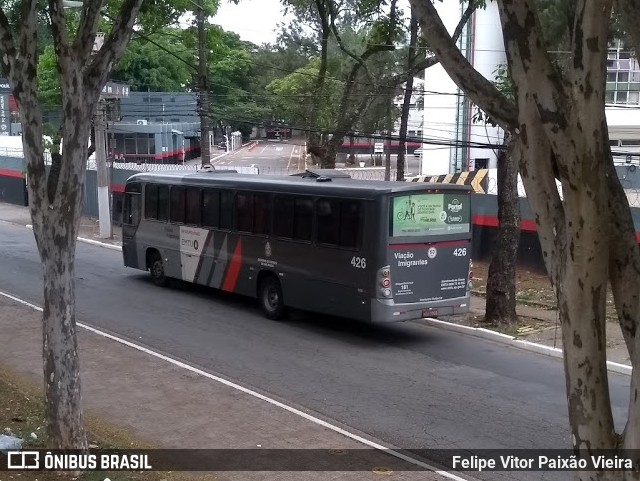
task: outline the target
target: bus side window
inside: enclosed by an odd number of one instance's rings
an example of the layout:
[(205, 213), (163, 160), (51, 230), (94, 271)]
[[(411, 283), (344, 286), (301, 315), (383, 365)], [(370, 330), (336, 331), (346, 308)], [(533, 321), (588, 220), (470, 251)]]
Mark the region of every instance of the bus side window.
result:
[(150, 219), (158, 219), (158, 185), (152, 184), (145, 184), (145, 218)]
[(188, 187), (186, 193), (186, 214), (185, 223), (192, 225), (199, 226), (201, 225), (201, 193), (200, 189), (193, 187)]
[(158, 213), (157, 220), (167, 222), (169, 217), (168, 218), (169, 206), (169, 187), (165, 185), (160, 185), (158, 189)]
[(363, 222), (362, 207), (361, 203), (356, 201), (341, 201), (340, 218), (340, 234), (339, 245), (344, 247), (355, 248), (359, 247), (359, 234), (361, 230), (361, 226)]
[(319, 199), (316, 205), (317, 233), (316, 238), (318, 243), (325, 244), (338, 245), (340, 234), (340, 202), (332, 199)]
[(186, 190), (184, 187), (172, 186), (170, 193), (170, 221), (177, 223), (184, 223), (185, 219)]
[(269, 234), (270, 228), (269, 222), (270, 218), (270, 213), (269, 196), (265, 194), (254, 194), (254, 228), (253, 232), (257, 234)]
[(126, 193), (124, 197), (123, 206), (123, 223), (128, 225), (137, 226), (140, 220), (141, 200), (141, 196), (138, 194)]
[(287, 238), (293, 238), (294, 212), (294, 201), (292, 197), (277, 195), (274, 200), (273, 219), (273, 233), (277, 236)]
[(252, 232), (253, 228), (253, 208), (252, 195), (247, 193), (238, 193), (236, 197), (237, 230), (244, 232)]
[(294, 239), (307, 241), (311, 241), (313, 233), (313, 210), (314, 204), (312, 198), (296, 198), (294, 208)]
[(233, 216), (234, 200), (234, 196), (232, 192), (228, 192), (222, 191), (220, 194), (220, 229), (231, 230), (233, 227)]
[(218, 228), (220, 223), (220, 192), (212, 189), (204, 189), (202, 196), (202, 220), (203, 226), (213, 228)]

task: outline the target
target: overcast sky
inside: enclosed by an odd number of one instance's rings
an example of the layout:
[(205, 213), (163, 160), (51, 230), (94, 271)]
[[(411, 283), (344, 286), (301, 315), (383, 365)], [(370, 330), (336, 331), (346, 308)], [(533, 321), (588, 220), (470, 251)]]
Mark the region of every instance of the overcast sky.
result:
[(263, 43), (273, 43), (276, 38), (276, 32), (278, 28), (278, 23), (285, 20), (283, 14), (284, 8), (279, 0), (241, 0), (237, 6), (226, 0), (220, 0), (220, 6), (216, 15), (210, 22), (220, 25), (224, 30), (236, 32), (242, 39), (259, 45)]
[[(210, 22), (220, 25), (224, 30), (236, 32), (244, 40), (252, 42), (258, 45), (275, 42), (279, 22), (288, 22), (294, 17), (289, 14), (285, 19), (283, 15), (284, 8), (279, 0), (240, 0), (238, 6), (226, 0), (220, 0), (220, 6), (216, 15)], [(408, 0), (399, 0), (398, 4), (408, 15), (409, 9)]]

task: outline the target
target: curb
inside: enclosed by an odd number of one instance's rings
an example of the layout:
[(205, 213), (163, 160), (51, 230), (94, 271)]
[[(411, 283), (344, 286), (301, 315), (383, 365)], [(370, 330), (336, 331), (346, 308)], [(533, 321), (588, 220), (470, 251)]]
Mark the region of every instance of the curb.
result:
[[(77, 240), (85, 243), (103, 247), (108, 248), (114, 250), (122, 251), (122, 247), (118, 245), (107, 243), (86, 238), (78, 237)], [(24, 226), (29, 230), (33, 230), (33, 227), (30, 223)]]
[[(471, 327), (431, 318), (423, 318), (422, 321), (430, 326), (470, 335), (510, 345), (514, 347), (548, 356), (562, 359), (563, 355), (562, 349), (531, 342), (485, 328), (477, 328)], [(607, 361), (608, 370), (619, 374), (628, 375), (632, 374), (632, 366), (611, 361)]]

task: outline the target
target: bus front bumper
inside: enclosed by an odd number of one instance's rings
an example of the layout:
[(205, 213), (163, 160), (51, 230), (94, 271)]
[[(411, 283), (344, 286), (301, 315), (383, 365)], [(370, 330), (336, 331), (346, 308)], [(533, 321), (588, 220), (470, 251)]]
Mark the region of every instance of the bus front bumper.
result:
[(394, 303), (393, 299), (372, 299), (371, 304), (371, 321), (376, 323), (397, 322), (426, 318), (437, 318), (445, 316), (464, 314), (469, 313), (470, 301), (470, 295), (464, 297), (431, 302), (419, 303)]

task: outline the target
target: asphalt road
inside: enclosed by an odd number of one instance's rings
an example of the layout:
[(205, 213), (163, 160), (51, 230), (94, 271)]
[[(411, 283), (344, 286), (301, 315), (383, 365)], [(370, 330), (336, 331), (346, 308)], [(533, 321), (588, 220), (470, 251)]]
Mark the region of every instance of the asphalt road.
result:
[[(378, 326), (364, 326), (341, 320), (301, 314), (288, 324), (265, 320), (252, 301), (180, 283), (164, 290), (152, 285), (144, 272), (123, 268), (120, 252), (79, 243), (77, 251), (77, 292), (78, 314), (82, 321), (118, 334), (255, 389), (283, 401), (405, 449), (448, 448), (564, 448), (569, 446), (563, 370), (560, 360), (531, 353), (494, 342), (413, 323)], [(31, 230), (0, 223), (0, 289), (36, 303), (42, 303), (41, 270)], [(628, 377), (612, 374), (610, 378), (615, 417), (619, 425), (627, 414)], [(568, 474), (519, 473), (515, 475), (487, 473), (477, 476), (484, 479), (568, 479)]]
[[(294, 139), (287, 141), (275, 141), (262, 139), (256, 147), (251, 149), (247, 147), (213, 161), (217, 167), (232, 166), (250, 166), (254, 164), (260, 168), (264, 174), (285, 174), (298, 171), (304, 168), (303, 152), (304, 148), (304, 141)], [(409, 153), (405, 158), (406, 165), (405, 170), (406, 175), (418, 175), (420, 168), (420, 159)], [(366, 162), (366, 167), (361, 170), (357, 162), (355, 166), (349, 167), (359, 171), (372, 172), (372, 156), (368, 154), (358, 154), (356, 161), (362, 160)], [(396, 167), (397, 155), (391, 155), (391, 168), (395, 171)], [(378, 166), (378, 174), (383, 175)]]
[(289, 171), (295, 172), (302, 168), (304, 164), (303, 159), (303, 151), (304, 147), (294, 142), (274, 141), (263, 140), (254, 148), (246, 147), (238, 151), (225, 156), (214, 162), (215, 166), (226, 166), (230, 165), (247, 166), (254, 164), (263, 169), (265, 173), (280, 174), (285, 174)]

